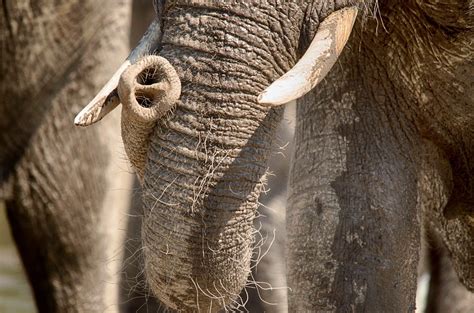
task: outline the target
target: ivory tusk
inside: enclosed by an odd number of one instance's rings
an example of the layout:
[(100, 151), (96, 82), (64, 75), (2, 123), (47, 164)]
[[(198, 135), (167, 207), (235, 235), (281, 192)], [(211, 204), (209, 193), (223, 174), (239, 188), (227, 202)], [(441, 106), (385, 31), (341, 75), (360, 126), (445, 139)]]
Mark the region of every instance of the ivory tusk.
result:
[(284, 104), (297, 99), (304, 95), (317, 85), (328, 73), (337, 60), (345, 45), (351, 33), (358, 11), (356, 6), (336, 11), (330, 15), (321, 23), (317, 32), (309, 47), (305, 53), (295, 66), (263, 91), (257, 98), (258, 103), (274, 106)]
[(101, 120), (106, 115), (116, 108), (120, 102), (117, 92), (117, 87), (120, 77), (127, 67), (136, 61), (141, 57), (148, 54), (152, 54), (159, 44), (161, 36), (160, 24), (158, 20), (154, 20), (151, 24), (140, 41), (136, 48), (133, 49), (125, 61), (113, 75), (111, 78), (86, 107), (75, 117), (74, 122), (76, 126), (89, 126)]

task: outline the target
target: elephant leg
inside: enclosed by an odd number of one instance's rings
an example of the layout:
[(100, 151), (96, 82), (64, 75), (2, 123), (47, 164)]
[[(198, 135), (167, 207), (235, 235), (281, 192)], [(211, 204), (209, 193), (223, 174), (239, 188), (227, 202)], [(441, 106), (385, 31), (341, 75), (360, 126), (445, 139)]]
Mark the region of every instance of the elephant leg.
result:
[(120, 222), (124, 220), (131, 179), (121, 146), (118, 112), (93, 129), (83, 130), (74, 126), (73, 119), (83, 104), (87, 103), (127, 53), (128, 23), (128, 1), (71, 1), (43, 1), (41, 5), (28, 1), (7, 1), (0, 19), (5, 18), (18, 27), (13, 28), (9, 41), (0, 41), (9, 48), (2, 56), (8, 78), (2, 81), (0, 93), (2, 115), (0, 119), (1, 141), (13, 144), (1, 146), (11, 152), (8, 157), (11, 185), (6, 203), (8, 217), (14, 238), (32, 288), (38, 312), (104, 312), (117, 310), (117, 274), (123, 246)]
[[(116, 129), (117, 136), (107, 136), (111, 121), (118, 128), (118, 114), (94, 132), (71, 131), (67, 125), (63, 132), (55, 132), (53, 124), (45, 123), (40, 129), (15, 169), (13, 181), (13, 197), (7, 201), (7, 212), (13, 235), (31, 285), (39, 312), (117, 312), (117, 274), (120, 270), (119, 263), (121, 251), (123, 247), (123, 235), (121, 223), (125, 220), (128, 198), (127, 190), (131, 189), (132, 176), (126, 171), (126, 163), (114, 157), (120, 146), (108, 147), (106, 142), (90, 145), (99, 131), (103, 139), (116, 143), (120, 140)], [(61, 124), (70, 123), (70, 115), (64, 115)]]
[(391, 94), (389, 86), (382, 85), (388, 80), (377, 76), (376, 81), (382, 86), (372, 86), (378, 94), (371, 94), (351, 78), (356, 77), (353, 73), (340, 73), (350, 69), (348, 65), (334, 68), (327, 80), (305, 97), (298, 101), (295, 152), (290, 180), (289, 204), (287, 210), (288, 258), (289, 312), (412, 312), (415, 308), (415, 296), (420, 243), (420, 225), (417, 210), (417, 175), (419, 164), (419, 141), (415, 131), (401, 111), (396, 111), (395, 105), (388, 103), (397, 98), (396, 94)]

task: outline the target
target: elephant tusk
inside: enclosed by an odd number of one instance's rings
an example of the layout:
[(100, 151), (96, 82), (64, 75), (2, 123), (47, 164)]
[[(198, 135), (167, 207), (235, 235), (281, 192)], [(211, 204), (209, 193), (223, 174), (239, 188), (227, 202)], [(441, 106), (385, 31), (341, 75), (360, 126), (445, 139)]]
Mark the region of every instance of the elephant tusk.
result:
[(117, 92), (117, 87), (120, 77), (127, 67), (137, 61), (141, 57), (148, 54), (152, 54), (159, 44), (161, 36), (160, 24), (158, 20), (154, 20), (151, 24), (140, 41), (136, 48), (134, 48), (125, 61), (113, 75), (111, 78), (86, 107), (75, 117), (74, 122), (76, 126), (89, 126), (101, 120), (106, 115), (116, 108), (120, 102)]
[(349, 7), (337, 11), (328, 16), (320, 25), (318, 30), (307, 51), (291, 70), (290, 70), (264, 90), (257, 98), (258, 103), (265, 104), (271, 106), (277, 106), (295, 100), (304, 95), (317, 85), (328, 73), (337, 60), (349, 38), (358, 12), (357, 7)]

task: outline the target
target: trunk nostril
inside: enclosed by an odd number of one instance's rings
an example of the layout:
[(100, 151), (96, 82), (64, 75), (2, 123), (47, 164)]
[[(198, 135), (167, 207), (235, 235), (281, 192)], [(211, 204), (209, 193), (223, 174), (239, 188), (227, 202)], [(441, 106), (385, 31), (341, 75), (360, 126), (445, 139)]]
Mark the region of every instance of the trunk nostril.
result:
[(139, 105), (145, 108), (150, 108), (153, 104), (152, 100), (147, 97), (144, 95), (137, 94), (136, 97), (136, 99)]
[(145, 90), (136, 90), (135, 97), (136, 100), (139, 105), (144, 108), (151, 108), (154, 104), (155, 100), (155, 96), (152, 92)]
[(146, 108), (150, 108), (154, 105), (160, 102), (160, 98), (166, 97), (165, 93), (172, 87), (167, 84), (167, 73), (160, 70), (153, 61), (149, 66), (144, 68), (136, 77), (136, 83), (135, 98), (138, 104), (142, 107)]
[(167, 60), (161, 57), (153, 55), (149, 55), (142, 58), (125, 70), (121, 77), (117, 88), (120, 100), (124, 106), (124, 110), (133, 115), (137, 121), (148, 123), (155, 121), (169, 111), (179, 97), (181, 90), (181, 86), (179, 78), (175, 70)]

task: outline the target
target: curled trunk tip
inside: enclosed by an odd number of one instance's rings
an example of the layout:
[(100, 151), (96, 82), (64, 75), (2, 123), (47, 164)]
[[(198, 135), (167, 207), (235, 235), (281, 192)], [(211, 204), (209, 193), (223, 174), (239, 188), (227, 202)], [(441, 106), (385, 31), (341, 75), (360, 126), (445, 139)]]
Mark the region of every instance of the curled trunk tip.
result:
[(181, 85), (180, 80), (175, 70), (167, 60), (159, 56), (150, 55), (142, 58), (125, 70), (120, 79), (118, 86), (118, 92), (120, 100), (129, 113), (134, 115), (136, 119), (145, 123), (155, 121), (165, 114), (179, 98), (181, 90)]
[(129, 66), (123, 73), (120, 78), (117, 89), (120, 100), (123, 106), (122, 111), (122, 138), (124, 142), (125, 150), (131, 163), (135, 168), (140, 179), (142, 179), (147, 157), (147, 153), (149, 144), (149, 137), (158, 119), (168, 112), (179, 98), (181, 91), (181, 85), (180, 80), (175, 70), (169, 62), (162, 57), (154, 55), (150, 55), (140, 58), (136, 63)]

